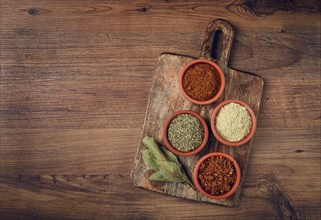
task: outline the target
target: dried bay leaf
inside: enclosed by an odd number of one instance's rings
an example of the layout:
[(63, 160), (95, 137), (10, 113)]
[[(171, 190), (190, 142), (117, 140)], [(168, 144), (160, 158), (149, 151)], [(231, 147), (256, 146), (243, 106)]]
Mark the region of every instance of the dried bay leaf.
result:
[(149, 137), (145, 137), (143, 140), (144, 145), (149, 149), (156, 158), (158, 160), (166, 160), (166, 157), (165, 156), (158, 146), (155, 140), (154, 139), (154, 138)]
[(156, 162), (156, 158), (155, 157), (151, 152), (149, 149), (145, 149), (141, 151), (143, 160), (144, 162), (147, 166), (155, 171), (159, 171), (159, 168)]
[(155, 181), (168, 182), (172, 182), (170, 181), (169, 180), (164, 178), (163, 174), (159, 171), (154, 173), (149, 177), (149, 180)]
[(170, 151), (162, 147), (159, 147), (154, 139), (149, 137), (144, 137), (143, 142), (146, 147), (147, 148), (141, 151), (143, 160), (145, 164), (156, 172), (152, 174), (149, 178), (149, 180), (156, 181), (164, 182), (185, 183), (189, 184), (195, 191), (195, 189), (193, 185), (186, 174), (181, 164), (178, 160), (176, 156)]
[(159, 163), (159, 169), (161, 173), (162, 173), (164, 177), (172, 182), (186, 182), (187, 177), (183, 170), (181, 165), (174, 162), (168, 161), (163, 161)]
[(173, 161), (171, 162), (179, 163), (179, 162), (176, 156), (170, 151), (163, 147), (162, 148), (162, 149), (164, 153), (168, 160)]

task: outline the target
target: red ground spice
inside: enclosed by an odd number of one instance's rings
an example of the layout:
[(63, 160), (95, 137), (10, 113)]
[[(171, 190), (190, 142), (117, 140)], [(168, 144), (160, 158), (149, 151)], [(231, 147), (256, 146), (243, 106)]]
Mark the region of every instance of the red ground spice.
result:
[(183, 77), (182, 82), (183, 87), (188, 96), (189, 96), (194, 99), (201, 101), (205, 101), (210, 99), (215, 96), (219, 88), (220, 82), (220, 80), (218, 74), (214, 68), (214, 67), (209, 64), (205, 63), (199, 63), (189, 67)]
[(231, 190), (236, 181), (236, 171), (233, 162), (226, 158), (222, 156), (212, 156), (207, 159), (201, 163), (198, 174), (199, 182), (202, 188), (208, 193), (215, 196), (219, 195), (224, 194)]

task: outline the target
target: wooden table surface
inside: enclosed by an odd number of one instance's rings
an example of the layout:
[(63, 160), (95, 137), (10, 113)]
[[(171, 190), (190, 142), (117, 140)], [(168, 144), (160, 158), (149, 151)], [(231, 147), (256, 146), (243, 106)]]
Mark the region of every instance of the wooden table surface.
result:
[[(200, 218), (209, 219), (319, 219), (321, 207), (320, 127), (321, 43), (320, 1), (270, 1), (266, 0), (212, 1), (101, 1), (97, 0), (35, 1), (1, 0), (1, 168), (0, 181), (1, 219), (173, 219), (177, 218), (192, 219)], [(198, 57), (208, 21), (221, 17), (231, 22), (235, 29), (235, 39), (229, 64), (231, 68), (256, 73), (264, 79), (265, 84), (258, 123), (241, 197), (238, 206), (230, 208), (185, 200), (152, 192), (134, 187), (129, 177), (136, 151), (150, 89), (158, 57), (163, 52), (168, 52)]]

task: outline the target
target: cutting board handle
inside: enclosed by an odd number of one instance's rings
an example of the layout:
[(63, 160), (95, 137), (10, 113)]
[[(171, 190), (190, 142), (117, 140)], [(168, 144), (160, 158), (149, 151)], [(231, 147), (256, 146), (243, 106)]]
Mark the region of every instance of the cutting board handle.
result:
[[(221, 67), (227, 67), (230, 53), (232, 45), (234, 34), (234, 33), (233, 29), (230, 23), (226, 21), (221, 19), (217, 19), (209, 23), (206, 31), (201, 53), (200, 58), (206, 59), (213, 60), (218, 63)], [(222, 43), (222, 47), (220, 51), (220, 54), (216, 54), (215, 60), (212, 56), (213, 46), (214, 44), (215, 46), (214, 40), (218, 40), (217, 39), (216, 35), (217, 31), (221, 31), (223, 35)]]

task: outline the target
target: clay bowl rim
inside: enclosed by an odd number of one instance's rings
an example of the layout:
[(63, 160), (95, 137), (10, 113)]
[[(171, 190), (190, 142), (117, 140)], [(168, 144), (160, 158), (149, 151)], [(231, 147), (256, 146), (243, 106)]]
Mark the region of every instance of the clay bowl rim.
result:
[[(211, 125), (212, 132), (217, 140), (223, 144), (233, 147), (242, 145), (246, 143), (253, 138), (254, 134), (256, 130), (257, 122), (254, 112), (249, 105), (244, 102), (240, 100), (234, 99), (229, 99), (231, 100), (226, 100), (220, 103), (214, 110), (212, 114), (210, 123)], [(215, 122), (216, 117), (220, 109), (224, 106), (233, 102), (241, 105), (247, 109), (250, 115), (252, 123), (250, 130), (250, 131), (242, 140), (235, 142), (231, 142), (224, 139), (219, 135), (216, 129)]]
[[(229, 197), (235, 193), (239, 186), (241, 179), (241, 173), (240, 168), (238, 164), (235, 159), (231, 156), (225, 153), (219, 152), (213, 152), (205, 155), (199, 160), (195, 166), (193, 176), (193, 180), (196, 187), (199, 192), (205, 196), (212, 199), (224, 199)], [(199, 168), (202, 162), (203, 162), (207, 159), (214, 156), (222, 156), (233, 162), (236, 172), (236, 181), (233, 186), (231, 190), (226, 193), (219, 195), (215, 196), (208, 193), (202, 188), (199, 182), (198, 178)]]
[[(225, 77), (223, 72), (221, 68), (215, 62), (208, 60), (202, 59), (198, 59), (190, 62), (185, 65), (179, 77), (179, 88), (183, 96), (189, 101), (195, 104), (203, 105), (207, 105), (212, 103), (216, 101), (222, 94), (224, 90), (225, 84)], [(220, 86), (216, 94), (211, 99), (203, 101), (197, 100), (192, 98), (186, 93), (182, 84), (183, 79), (185, 72), (186, 74), (187, 69), (194, 65), (198, 64), (200, 63), (206, 63), (212, 66), (217, 72), (219, 76), (220, 80)]]
[[(209, 132), (208, 127), (204, 119), (197, 113), (190, 110), (181, 110), (175, 112), (167, 118), (167, 119), (164, 125), (163, 132), (162, 136), (163, 136), (164, 145), (171, 151), (175, 154), (177, 155), (184, 156), (189, 156), (194, 155), (198, 153), (204, 148), (207, 143), (209, 136)], [(181, 114), (188, 114), (192, 115), (198, 119), (203, 127), (204, 135), (203, 139), (201, 143), (198, 147), (191, 151), (185, 152), (180, 151), (173, 147), (170, 143), (168, 139), (167, 134), (168, 127), (170, 123), (176, 116), (180, 115)]]

